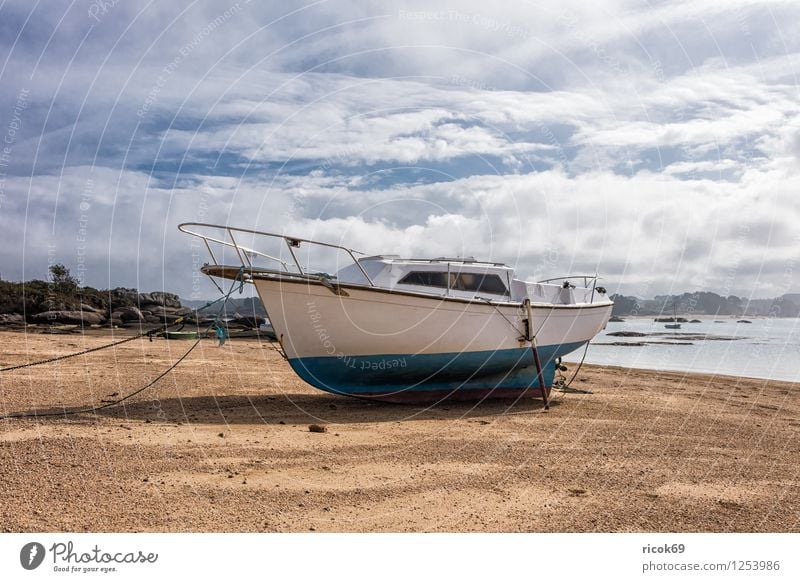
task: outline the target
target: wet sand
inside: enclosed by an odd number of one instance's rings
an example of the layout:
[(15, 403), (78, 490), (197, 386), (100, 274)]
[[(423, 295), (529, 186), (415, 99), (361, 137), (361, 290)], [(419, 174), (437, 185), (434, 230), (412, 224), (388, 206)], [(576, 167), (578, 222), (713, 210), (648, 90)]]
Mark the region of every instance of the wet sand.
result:
[[(270, 343), (235, 339), (222, 348), (205, 339), (179, 367), (142, 394), (115, 408), (63, 418), (0, 420), (0, 531), (410, 531), (701, 531), (799, 531), (800, 523), (800, 386), (791, 383), (590, 366), (583, 367), (572, 387), (593, 390), (593, 394), (553, 393), (553, 406), (545, 413), (537, 400), (445, 404), (434, 407), (377, 404), (328, 395), (310, 387), (297, 378)], [(124, 395), (156, 377), (192, 345), (192, 341), (136, 340), (115, 348), (56, 363), (0, 374), (0, 414), (92, 405)], [(0, 368), (108, 343), (108, 334), (64, 335), (0, 332)], [(309, 424), (325, 425), (326, 433), (309, 432)]]

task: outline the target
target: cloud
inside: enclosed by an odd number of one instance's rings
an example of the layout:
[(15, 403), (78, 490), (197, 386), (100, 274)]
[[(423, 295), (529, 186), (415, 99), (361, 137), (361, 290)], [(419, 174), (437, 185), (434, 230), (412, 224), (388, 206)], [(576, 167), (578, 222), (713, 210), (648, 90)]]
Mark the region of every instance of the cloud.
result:
[[(594, 7), (580, 2), (455, 2), (431, 9), (424, 2), (398, 9), (379, 3), (333, 1), (291, 6), (244, 2), (197, 2), (188, 6), (79, 3), (57, 10), (11, 1), (0, 8), (8, 59), (0, 74), (0, 140), (15, 132), (0, 170), (0, 226), (18, 242), (0, 249), (4, 278), (43, 276), (54, 254), (95, 286), (122, 285), (190, 291), (200, 257), (175, 225), (190, 220), (227, 223), (329, 239), (366, 251), (426, 255), (465, 254), (513, 263), (526, 277), (547, 277), (573, 270), (604, 273), (610, 288), (637, 295), (699, 287), (766, 296), (785, 289), (795, 250), (800, 129), (797, 100), (798, 7), (792, 2), (613, 2)], [(25, 106), (16, 113), (20, 92), (25, 90)]]

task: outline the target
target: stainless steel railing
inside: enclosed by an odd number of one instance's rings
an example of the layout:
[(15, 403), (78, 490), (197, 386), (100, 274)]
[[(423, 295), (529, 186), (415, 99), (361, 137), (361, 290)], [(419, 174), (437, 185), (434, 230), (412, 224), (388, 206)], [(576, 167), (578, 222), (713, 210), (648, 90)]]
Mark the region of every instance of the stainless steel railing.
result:
[[(235, 250), (242, 266), (250, 268), (255, 268), (250, 257), (260, 257), (279, 263), (287, 273), (291, 273), (289, 264), (282, 259), (250, 247), (243, 246), (236, 239), (235, 233), (282, 239), (286, 245), (295, 267), (300, 275), (317, 275), (313, 273), (307, 273), (298, 259), (295, 250), (304, 243), (343, 251), (349, 256), (371, 286), (375, 286), (372, 280), (355, 255), (364, 253), (338, 245), (274, 233), (214, 224), (189, 222), (178, 225), (178, 229), (182, 232), (202, 239), (215, 266), (221, 266), (213, 251), (211, 243), (218, 244)], [(197, 232), (197, 228), (206, 229), (215, 229), (214, 234), (208, 234), (201, 232)]]
[(543, 280), (536, 282), (545, 284), (547, 283), (551, 283), (555, 281), (568, 281), (574, 279), (583, 279), (583, 287), (588, 289), (590, 286), (590, 281), (592, 286), (596, 285), (596, 283), (599, 277), (598, 275), (571, 275), (569, 276), (563, 276), (551, 278)]

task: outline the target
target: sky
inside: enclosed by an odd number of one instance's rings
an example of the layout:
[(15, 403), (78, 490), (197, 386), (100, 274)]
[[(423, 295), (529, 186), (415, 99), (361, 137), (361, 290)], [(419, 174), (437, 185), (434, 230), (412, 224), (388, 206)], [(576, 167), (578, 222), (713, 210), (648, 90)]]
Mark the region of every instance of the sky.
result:
[(385, 2), (322, 0), (305, 2), (76, 0), (62, 3), (0, 0), (0, 276), (8, 281), (45, 278), (50, 264), (63, 263), (84, 285), (173, 291), (188, 299), (214, 297), (214, 287), (196, 274), (206, 253), (176, 228), (181, 222), (205, 222), (287, 234), (339, 244), (368, 253), (422, 257), (467, 256), (507, 263), (527, 280), (597, 272), (610, 292), (643, 297), (697, 290), (759, 298), (800, 291), (800, 3), (793, 1), (540, 1)]

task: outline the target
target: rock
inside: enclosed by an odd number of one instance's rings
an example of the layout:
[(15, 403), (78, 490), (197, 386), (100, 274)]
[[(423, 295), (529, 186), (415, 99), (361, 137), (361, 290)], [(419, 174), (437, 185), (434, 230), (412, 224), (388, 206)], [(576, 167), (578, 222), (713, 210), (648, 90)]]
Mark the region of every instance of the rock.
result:
[(615, 322), (613, 323), (622, 322), (626, 321), (622, 318), (618, 316), (611, 316), (609, 320), (609, 322)]
[(98, 312), (76, 311), (46, 311), (32, 316), (31, 321), (35, 323), (46, 324), (70, 324), (85, 325), (100, 324), (105, 322), (106, 318), (103, 314)]
[(179, 297), (171, 293), (161, 292), (139, 293), (137, 289), (121, 288), (116, 288), (109, 291), (111, 305), (114, 311), (130, 306), (152, 310), (152, 308), (165, 308), (180, 309), (181, 305)]
[(83, 311), (88, 312), (103, 313), (103, 310), (98, 309), (90, 305), (84, 304), (86, 303), (81, 303), (80, 306), (80, 310)]
[(181, 308), (181, 304), (178, 295), (164, 292), (153, 292), (149, 293), (138, 293), (138, 301), (140, 305), (156, 305), (171, 308)]
[(0, 325), (11, 324), (24, 324), (24, 319), (21, 314), (11, 313), (13, 314), (0, 314)]
[(266, 319), (259, 317), (248, 317), (242, 316), (236, 318), (229, 322), (236, 325), (240, 325), (249, 328), (257, 328), (263, 323), (265, 323)]
[(752, 321), (746, 320), (742, 319), (744, 320), (738, 320), (737, 323), (743, 323), (748, 324), (752, 323)]
[(162, 320), (159, 318), (155, 316), (151, 315), (145, 315), (144, 318), (145, 323), (154, 324), (160, 324)]
[(123, 307), (116, 310), (112, 313), (112, 319), (120, 319), (124, 322), (135, 321), (144, 321), (144, 317), (140, 310), (136, 307), (130, 306), (132, 307)]
[(136, 289), (120, 288), (116, 288), (109, 291), (111, 305), (116, 308), (121, 306), (134, 305), (138, 303), (138, 293)]
[(175, 318), (193, 313), (191, 309), (184, 307), (177, 308), (171, 307), (167, 307), (156, 305), (149, 305), (148, 308), (152, 315), (163, 319), (163, 318), (171, 317)]
[(607, 334), (608, 336), (621, 337), (645, 337), (648, 335), (647, 333), (631, 331), (618, 331), (616, 332), (611, 332)]
[(174, 314), (164, 314), (160, 315), (155, 315), (151, 316), (156, 319), (158, 323), (162, 323), (171, 324), (181, 318), (182, 316)]
[(324, 426), (319, 425), (315, 424), (312, 424), (308, 426), (308, 430), (311, 432), (318, 433), (323, 433), (327, 432), (327, 428)]

